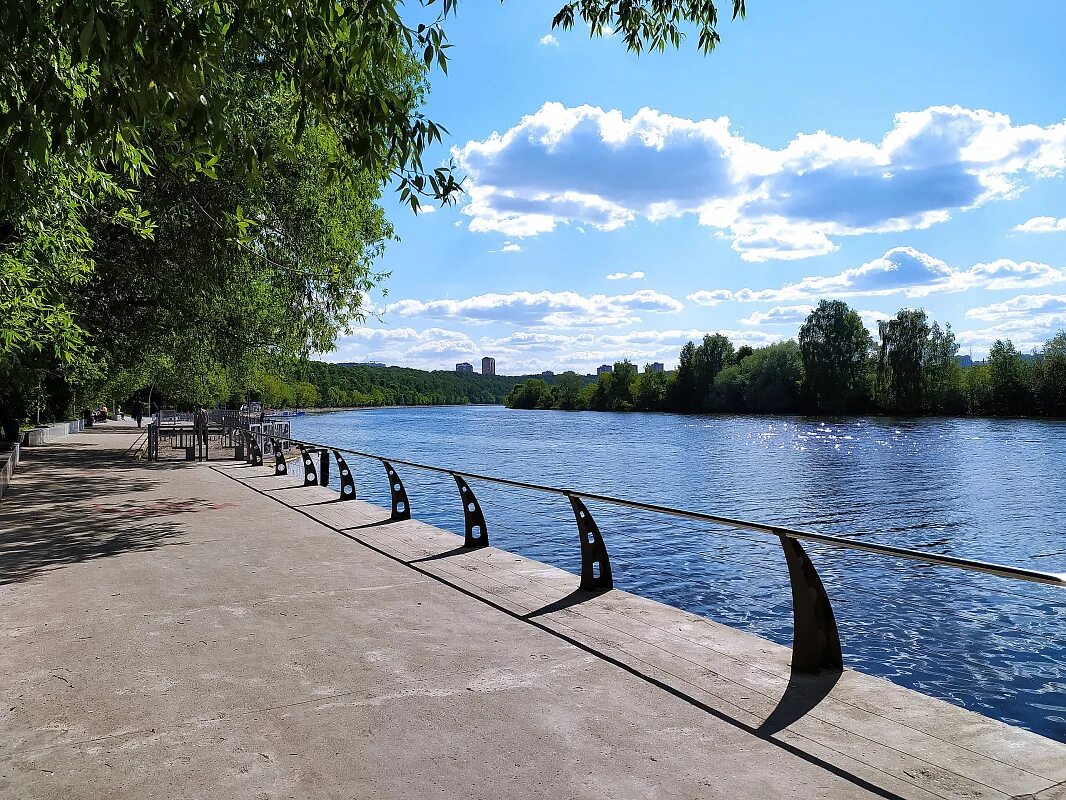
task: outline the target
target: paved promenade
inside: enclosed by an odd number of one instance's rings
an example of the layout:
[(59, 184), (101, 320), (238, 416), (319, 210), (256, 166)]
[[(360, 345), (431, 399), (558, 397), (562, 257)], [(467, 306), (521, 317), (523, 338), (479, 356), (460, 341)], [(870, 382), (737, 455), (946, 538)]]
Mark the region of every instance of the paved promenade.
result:
[(618, 590), (594, 597), (574, 595), (575, 576), (498, 550), (456, 551), (461, 539), (417, 521), (386, 523), (387, 511), (361, 502), (335, 502), (336, 493), (237, 462), (146, 464), (123, 455), (138, 432), (114, 423), (25, 452), (9, 494), (0, 503), (0, 798), (361, 798), (996, 798), (1066, 798), (1066, 746), (854, 672), (827, 679), (790, 677), (788, 649)]

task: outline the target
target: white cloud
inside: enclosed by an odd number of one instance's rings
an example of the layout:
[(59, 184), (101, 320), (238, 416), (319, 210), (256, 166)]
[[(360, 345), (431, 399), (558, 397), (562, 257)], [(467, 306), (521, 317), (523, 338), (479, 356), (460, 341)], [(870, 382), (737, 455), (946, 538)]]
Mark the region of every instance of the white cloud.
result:
[(629, 272), (631, 273), (617, 272), (605, 276), (607, 280), (638, 280), (643, 279), (646, 277), (644, 272), (640, 271)]
[(1023, 223), (1015, 226), (1013, 230), (1018, 232), (1035, 233), (1062, 232), (1066, 232), (1066, 218), (1057, 218), (1049, 216), (1039, 216), (1031, 218)]
[(988, 321), (1005, 320), (1024, 318), (1031, 319), (1034, 313), (1050, 316), (1062, 324), (1066, 324), (1066, 295), (1039, 294), (1041, 295), (1020, 295), (1003, 302), (970, 309), (965, 314), (966, 318)]
[(437, 368), (451, 360), (465, 360), (479, 353), (477, 344), (466, 333), (435, 327), (419, 330), (409, 327), (394, 328), (360, 327), (338, 340), (337, 349), (326, 356), (331, 361), (363, 361), (370, 360), (432, 368)]
[[(517, 331), (506, 337), (482, 340), (480, 344), (485, 352), (505, 353), (509, 372), (536, 373), (548, 368), (558, 373), (569, 368), (583, 373), (592, 371), (601, 363), (611, 363), (628, 358), (639, 366), (652, 361), (661, 361), (669, 368), (676, 367), (679, 350), (689, 340), (700, 342), (706, 331), (693, 329), (670, 329), (666, 330), (634, 330), (619, 334), (603, 334), (585, 333), (567, 334), (532, 331)], [(782, 334), (748, 330), (719, 330), (737, 345), (760, 346), (789, 338)]]
[(539, 39), (539, 45), (546, 46), (559, 47), (559, 42), (557, 38), (551, 34), (547, 34)]
[[(371, 360), (430, 369), (452, 369), (455, 363), (486, 355), (497, 357), (497, 367), (501, 374), (535, 374), (549, 368), (557, 373), (572, 368), (580, 373), (592, 372), (600, 364), (628, 358), (640, 366), (652, 361), (661, 361), (669, 368), (676, 366), (679, 349), (689, 340), (699, 341), (707, 331), (695, 329), (633, 330), (617, 333), (534, 329), (516, 330), (505, 336), (485, 336), (476, 339), (463, 332), (436, 327), (420, 330), (412, 327), (390, 328), (358, 328), (339, 341), (337, 350), (324, 356), (329, 361), (362, 361)], [(789, 338), (785, 333), (771, 333), (755, 330), (718, 330), (738, 345), (760, 346)]]
[(470, 323), (503, 322), (513, 324), (565, 327), (603, 326), (635, 323), (640, 321), (639, 313), (671, 313), (683, 310), (683, 304), (671, 296), (645, 289), (625, 295), (584, 295), (574, 292), (538, 292), (518, 291), (507, 294), (489, 293), (459, 300), (444, 299), (427, 301), (408, 299), (389, 304), (384, 313), (407, 317), (421, 317), (439, 319), (458, 319)]
[[(773, 326), (789, 326), (792, 331), (804, 323), (813, 309), (812, 305), (796, 305), (794, 306), (776, 306), (765, 311), (755, 312), (738, 321), (743, 325), (760, 326), (768, 325)], [(860, 309), (856, 311), (862, 320), (865, 327), (875, 335), (878, 331), (878, 321), (890, 319), (896, 315), (880, 311)]]
[(517, 243), (510, 241), (506, 241), (502, 247), (498, 250), (494, 250), (488, 251), (493, 254), (504, 253), (521, 252), (521, 246)]
[(1036, 262), (1017, 262), (1007, 259), (977, 264), (965, 269), (955, 268), (934, 257), (910, 247), (898, 247), (867, 263), (831, 276), (813, 276), (776, 288), (727, 290), (721, 289), (697, 291), (687, 296), (689, 300), (700, 305), (713, 306), (725, 301), (783, 303), (824, 298), (902, 295), (909, 298), (922, 297), (937, 293), (951, 293), (974, 289), (997, 290), (1033, 288), (1066, 282), (1066, 270)]
[(691, 120), (644, 108), (628, 119), (620, 113), (589, 106), (571, 108), (548, 102), (509, 130), (455, 149), (455, 155), (469, 176), (467, 214), (472, 231), (498, 231), (511, 236), (533, 236), (567, 223), (612, 231), (642, 217), (651, 221), (691, 214), (702, 224), (718, 229), (747, 260), (798, 259), (831, 252), (840, 236), (927, 228), (947, 220), (953, 212), (1016, 195), (1024, 186), (1024, 178), (1059, 174), (1066, 165), (1066, 122), (1050, 126), (1014, 125), (1006, 114), (944, 106), (897, 114), (893, 128), (878, 142), (845, 139), (823, 132), (797, 135), (781, 150), (761, 146), (733, 131), (729, 118)]
[(753, 326), (770, 325), (798, 325), (802, 324), (813, 308), (809, 305), (797, 305), (795, 306), (776, 306), (765, 311), (754, 312), (748, 316), (739, 320), (740, 324)]

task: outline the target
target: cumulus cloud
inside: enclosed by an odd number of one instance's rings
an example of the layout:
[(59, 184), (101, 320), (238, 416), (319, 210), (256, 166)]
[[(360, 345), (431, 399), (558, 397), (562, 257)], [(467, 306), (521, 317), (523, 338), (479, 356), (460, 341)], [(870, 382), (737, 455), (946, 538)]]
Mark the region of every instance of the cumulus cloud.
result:
[(733, 131), (728, 118), (691, 120), (644, 108), (631, 117), (592, 106), (569, 107), (550, 102), (508, 130), (455, 149), (455, 155), (469, 176), (467, 214), (471, 231), (498, 231), (510, 236), (533, 236), (567, 223), (612, 231), (640, 218), (653, 221), (690, 214), (730, 239), (743, 258), (753, 261), (806, 258), (835, 250), (837, 237), (925, 228), (947, 220), (951, 213), (1017, 194), (1027, 178), (1056, 174), (1066, 168), (1066, 122), (1048, 126), (1014, 123), (1003, 113), (944, 106), (897, 114), (893, 128), (878, 142), (846, 139), (824, 132), (797, 135), (781, 149), (767, 148)]
[(470, 323), (502, 322), (511, 324), (571, 327), (618, 325), (640, 322), (640, 313), (669, 313), (683, 310), (683, 304), (671, 296), (647, 289), (624, 295), (584, 295), (574, 292), (538, 292), (518, 291), (507, 294), (489, 293), (458, 300), (444, 299), (427, 301), (407, 299), (386, 306), (385, 313), (406, 317), (422, 317), (438, 319), (458, 319)]
[[(358, 328), (339, 341), (337, 350), (326, 355), (328, 361), (357, 361), (372, 360), (431, 369), (451, 369), (455, 363), (486, 355), (495, 356), (500, 374), (535, 374), (549, 368), (557, 373), (571, 368), (581, 373), (592, 372), (599, 364), (610, 363), (627, 358), (641, 366), (652, 361), (662, 361), (669, 368), (676, 366), (679, 349), (689, 340), (699, 341), (707, 331), (697, 329), (633, 330), (617, 333), (536, 329), (516, 330), (505, 336), (491, 335), (475, 338), (465, 333), (445, 328), (431, 327), (420, 330), (412, 327), (386, 328)], [(748, 330), (719, 330), (738, 345), (760, 346), (784, 339), (790, 334)]]
[[(813, 309), (813, 305), (797, 305), (793, 306), (776, 306), (766, 311), (755, 312), (738, 321), (743, 325), (760, 326), (766, 325), (775, 326), (788, 326), (792, 329), (796, 329), (805, 322), (807, 317)], [(889, 319), (896, 315), (885, 312), (874, 310), (859, 309), (857, 312), (866, 328), (876, 335), (878, 328), (878, 322)]]
[(506, 241), (502, 247), (498, 250), (492, 250), (489, 252), (493, 254), (502, 253), (506, 253), (521, 252), (521, 246), (517, 243), (510, 241)]
[(1033, 233), (1066, 232), (1066, 218), (1057, 218), (1050, 216), (1040, 216), (1031, 218), (1023, 223), (1015, 226), (1013, 230), (1018, 232)]
[(1027, 317), (1034, 313), (1047, 313), (1062, 317), (1066, 322), (1066, 295), (1039, 294), (1041, 295), (1020, 295), (1003, 302), (969, 309), (964, 316), (968, 318), (990, 321), (1022, 317)]
[(617, 272), (605, 276), (607, 280), (637, 280), (645, 278), (645, 273), (641, 271), (629, 272), (631, 273)]
[(436, 327), (419, 330), (409, 327), (392, 328), (360, 327), (338, 340), (337, 349), (328, 355), (329, 361), (354, 361), (371, 360), (399, 364), (411, 364), (421, 366), (435, 366), (452, 359), (460, 360), (468, 358), (479, 352), (478, 347), (471, 337), (463, 332)]
[(831, 276), (812, 276), (777, 288), (726, 290), (701, 290), (688, 295), (689, 300), (700, 305), (713, 306), (725, 301), (782, 303), (833, 297), (904, 295), (910, 298), (975, 289), (998, 290), (1033, 288), (1066, 282), (1066, 270), (1037, 262), (1017, 262), (1007, 259), (977, 264), (965, 269), (955, 268), (934, 257), (910, 247), (898, 247), (867, 263)]
[(812, 305), (797, 305), (795, 306), (776, 306), (765, 311), (757, 311), (738, 321), (744, 325), (760, 326), (765, 325), (801, 325), (812, 310)]
[(559, 47), (559, 42), (557, 38), (551, 34), (547, 34), (539, 39), (539, 45), (546, 46)]

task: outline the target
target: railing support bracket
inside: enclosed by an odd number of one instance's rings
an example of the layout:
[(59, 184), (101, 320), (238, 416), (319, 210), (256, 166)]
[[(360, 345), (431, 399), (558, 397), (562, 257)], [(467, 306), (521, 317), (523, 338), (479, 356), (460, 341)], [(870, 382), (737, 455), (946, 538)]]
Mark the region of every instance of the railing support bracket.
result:
[(356, 499), (356, 488), (353, 475), (349, 467), (339, 451), (333, 449), (333, 453), (337, 464), (340, 482), (340, 495), (339, 499), (343, 501)]
[(798, 540), (778, 533), (787, 563), (792, 594), (794, 624), (793, 628), (792, 669), (806, 673), (818, 673), (824, 671), (841, 671), (844, 667), (838, 631), (831, 604), (823, 585), (813, 564)]
[(287, 475), (288, 471), (286, 462), (280, 441), (272, 437), (271, 441), (273, 452), (275, 459), (275, 476)]
[(406, 491), (400, 478), (391, 464), (383, 459), (379, 459), (383, 465), (388, 476), (392, 503), (391, 520), (398, 521), (411, 519), (410, 505)]
[(311, 453), (313, 452), (302, 446), (300, 448), (304, 472), (303, 477), (303, 487), (314, 486), (318, 484), (318, 473), (313, 459)]
[(486, 521), (479, 503), (471, 488), (460, 474), (451, 473), (459, 489), (463, 506), (465, 526), (465, 535), (464, 548), (478, 548), (485, 547), (489, 544)]
[(581, 577), (579, 589), (583, 591), (606, 591), (613, 588), (613, 578), (608, 553), (599, 529), (592, 516), (581, 499), (577, 495), (566, 493), (573, 509), (579, 532), (581, 551)]

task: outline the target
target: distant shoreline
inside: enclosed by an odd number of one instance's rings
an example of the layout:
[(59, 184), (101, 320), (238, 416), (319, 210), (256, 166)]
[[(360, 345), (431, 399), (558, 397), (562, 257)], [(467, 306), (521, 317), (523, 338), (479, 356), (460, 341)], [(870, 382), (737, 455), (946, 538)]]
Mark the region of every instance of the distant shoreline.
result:
[(392, 409), (443, 408), (481, 406), (504, 407), (502, 403), (467, 403), (465, 404), (437, 404), (415, 405), (394, 405), (370, 406), (315, 408), (299, 409), (307, 415), (353, 411), (383, 410)]

